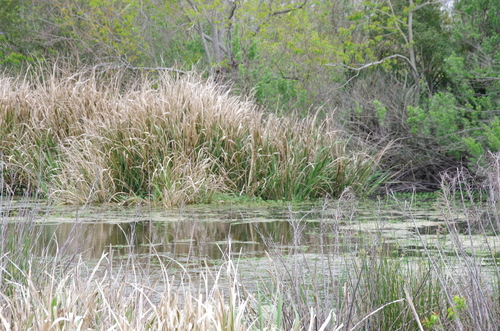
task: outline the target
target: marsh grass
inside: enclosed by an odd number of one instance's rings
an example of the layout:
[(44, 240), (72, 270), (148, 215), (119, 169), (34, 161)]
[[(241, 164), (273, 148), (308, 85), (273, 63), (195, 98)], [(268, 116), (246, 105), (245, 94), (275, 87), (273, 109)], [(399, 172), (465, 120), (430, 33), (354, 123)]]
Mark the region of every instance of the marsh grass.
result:
[[(111, 249), (95, 261), (85, 260), (84, 255), (74, 251), (65, 250), (66, 244), (55, 247), (57, 240), (52, 240), (39, 248), (40, 230), (33, 221), (37, 208), (19, 209), (15, 224), (7, 224), (12, 218), (12, 198), (2, 194), (2, 226), (0, 264), (0, 324), (4, 330), (36, 329), (43, 330), (96, 330), (109, 329), (132, 330), (441, 330), (497, 330), (500, 321), (498, 249), (497, 233), (483, 224), (489, 224), (488, 217), (493, 217), (494, 196), (488, 193), (492, 186), (486, 184), (484, 192), (472, 191), (476, 186), (463, 170), (443, 177), (441, 195), (436, 202), (448, 232), (432, 238), (417, 231), (414, 237), (422, 243), (421, 256), (415, 257), (407, 253), (401, 243), (391, 241), (378, 230), (370, 232), (356, 230), (358, 199), (351, 190), (345, 190), (337, 200), (325, 199), (316, 211), (321, 216), (316, 235), (321, 243), (315, 252), (306, 251), (308, 243), (302, 241), (307, 216), (297, 217), (290, 208), (291, 243), (273, 242), (267, 234), (261, 233), (268, 247), (267, 268), (266, 273), (249, 278), (242, 275), (243, 258), (237, 258), (232, 250), (230, 238), (220, 261), (202, 261), (194, 273), (180, 262), (154, 251), (153, 246), (148, 256), (136, 255), (132, 248), (123, 256)], [(411, 223), (415, 220), (412, 215), (411, 200), (400, 200), (393, 196)], [(465, 218), (465, 231), (459, 229), (457, 219)], [(381, 216), (378, 220), (380, 230), (389, 225)], [(383, 215), (382, 210), (373, 210), (374, 214)], [(481, 198), (482, 193), (487, 194), (490, 199)], [(129, 233), (131, 243), (134, 234)], [(483, 210), (490, 211), (486, 217)]]
[(255, 196), (265, 199), (290, 200), (340, 195), (347, 186), (360, 195), (372, 193), (385, 178), (376, 168), (385, 149), (375, 152), (345, 139), (332, 119), (319, 120), (315, 118), (279, 118), (260, 109), (249, 99), (234, 96), (220, 87), (194, 74), (179, 76), (129, 73), (113, 68), (100, 71), (96, 68), (76, 72), (55, 67), (51, 72), (39, 68), (19, 77), (0, 76), (0, 152), (4, 169), (5, 188), (15, 193), (32, 192), (35, 186), (53, 199), (69, 203), (83, 203), (148, 199), (170, 206), (188, 203), (210, 202), (216, 193)]
[[(371, 232), (344, 230), (342, 224), (356, 224), (356, 198), (345, 191), (338, 200), (324, 202), (321, 212), (319, 247), (317, 254), (305, 253), (306, 243), (300, 242), (300, 233), (305, 228), (303, 219), (296, 219), (290, 214), (295, 240), (284, 248), (281, 243), (268, 242), (274, 265), (273, 285), (267, 288), (269, 294), (279, 292), (283, 299), (283, 329), (288, 330), (299, 321), (306, 322), (310, 311), (314, 310), (317, 325), (328, 324), (330, 328), (340, 328), (344, 330), (498, 330), (500, 306), (499, 297), (500, 271), (498, 263), (498, 230), (495, 226), (498, 216), (495, 199), (496, 182), (490, 180), (484, 188), (478, 191), (479, 183), (474, 183), (463, 169), (443, 176), (441, 192), (436, 202), (446, 229), (445, 234), (430, 236), (416, 232), (415, 236), (420, 242), (421, 247), (420, 257), (405, 251), (405, 244), (396, 242), (376, 230)], [(412, 200), (401, 200), (393, 196), (410, 223), (416, 222), (411, 209)], [(493, 158), (489, 178), (498, 176), (498, 167)], [(380, 215), (377, 226), (381, 229), (391, 226)], [(465, 221), (465, 232), (458, 227)], [(375, 214), (384, 215), (381, 211), (374, 210)], [(301, 324), (302, 329), (307, 329), (309, 325)]]

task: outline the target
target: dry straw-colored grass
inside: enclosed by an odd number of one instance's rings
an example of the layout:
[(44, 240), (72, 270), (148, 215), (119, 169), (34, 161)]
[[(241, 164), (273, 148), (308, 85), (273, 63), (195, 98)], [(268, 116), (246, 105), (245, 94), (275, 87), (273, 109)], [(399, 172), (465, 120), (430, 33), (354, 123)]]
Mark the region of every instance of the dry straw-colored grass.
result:
[(348, 186), (361, 195), (372, 192), (383, 178), (375, 169), (384, 150), (370, 154), (360, 149), (350, 150), (331, 118), (320, 121), (313, 117), (303, 119), (278, 117), (260, 110), (250, 99), (235, 96), (194, 74), (175, 77), (168, 74), (133, 76), (121, 70), (108, 69), (99, 73), (94, 69), (74, 72), (55, 69), (49, 73), (39, 70), (20, 77), (0, 76), (0, 151), (5, 168), (3, 176), (11, 191), (17, 193), (37, 187), (52, 198), (71, 203), (118, 201), (133, 198), (146, 198), (169, 205), (197, 202), (208, 202), (218, 193), (254, 195), (267, 199), (298, 199), (338, 195)]
[[(3, 283), (0, 298), (0, 324), (3, 330), (135, 330), (247, 330), (250, 324), (243, 315), (247, 308), (248, 298), (244, 298), (236, 286), (217, 280), (225, 268), (215, 271), (215, 275), (210, 274), (208, 269), (203, 275), (207, 280), (207, 288), (191, 283), (187, 275), (180, 283), (173, 276), (169, 276), (165, 267), (162, 275), (156, 275), (157, 280), (151, 280), (151, 275), (145, 274), (140, 265), (135, 265), (129, 261), (121, 265), (119, 261), (112, 261), (106, 253), (91, 269), (81, 260), (72, 265), (62, 266), (45, 262), (47, 270), (41, 274), (36, 274), (41, 270), (33, 265), (39, 263), (32, 259), (28, 270), (20, 270), (22, 277)], [(228, 290), (223, 290), (218, 286), (224, 286)]]

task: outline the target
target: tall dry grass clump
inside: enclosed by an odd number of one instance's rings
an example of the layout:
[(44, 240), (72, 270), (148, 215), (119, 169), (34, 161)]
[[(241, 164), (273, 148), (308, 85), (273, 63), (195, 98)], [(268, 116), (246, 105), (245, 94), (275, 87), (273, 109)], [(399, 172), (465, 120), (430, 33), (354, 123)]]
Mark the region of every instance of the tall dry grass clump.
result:
[(111, 69), (100, 72), (94, 69), (72, 72), (55, 69), (51, 72), (38, 70), (21, 77), (0, 76), (0, 153), (4, 168), (3, 177), (12, 192), (30, 191), (37, 187), (52, 198), (71, 203), (118, 201), (134, 198), (147, 198), (169, 205), (197, 202), (208, 202), (218, 193), (254, 195), (267, 199), (299, 199), (323, 196), (338, 196), (347, 186), (361, 194), (373, 192), (382, 177), (375, 171), (382, 152), (369, 154), (361, 149), (353, 151), (342, 138), (331, 119), (320, 121), (315, 118), (280, 118), (264, 112), (248, 99), (237, 97), (194, 74), (180, 76), (126, 75), (125, 71)]

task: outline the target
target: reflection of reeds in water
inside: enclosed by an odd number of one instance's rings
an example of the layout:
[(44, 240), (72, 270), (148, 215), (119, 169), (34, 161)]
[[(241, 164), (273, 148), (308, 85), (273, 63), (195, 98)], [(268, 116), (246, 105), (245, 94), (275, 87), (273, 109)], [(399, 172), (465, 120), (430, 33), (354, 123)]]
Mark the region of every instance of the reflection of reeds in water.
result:
[[(73, 223), (67, 221), (60, 223), (44, 224), (40, 243), (41, 247), (52, 240), (57, 244), (50, 253), (63, 249), (65, 254), (82, 254), (87, 258), (96, 259), (111, 248), (118, 250), (122, 253), (145, 254), (153, 250), (162, 253), (167, 254), (173, 259), (197, 260), (201, 258), (218, 259), (223, 257), (223, 251), (227, 248), (229, 236), (231, 238), (232, 246), (235, 251), (242, 249), (242, 254), (247, 257), (260, 257), (264, 255), (265, 245), (261, 240), (261, 233), (266, 233), (270, 235), (273, 241), (287, 243), (294, 237), (288, 222), (266, 220), (256, 223), (250, 223), (246, 222), (234, 224), (229, 220), (223, 221), (204, 221), (198, 218), (205, 216), (198, 212), (182, 216), (176, 221), (169, 220), (165, 222), (160, 219), (154, 221), (136, 220), (125, 214), (121, 215), (117, 210), (117, 218), (122, 218), (122, 223), (111, 223), (107, 220), (99, 221), (91, 221), (75, 218)], [(312, 239), (313, 244), (319, 244)]]

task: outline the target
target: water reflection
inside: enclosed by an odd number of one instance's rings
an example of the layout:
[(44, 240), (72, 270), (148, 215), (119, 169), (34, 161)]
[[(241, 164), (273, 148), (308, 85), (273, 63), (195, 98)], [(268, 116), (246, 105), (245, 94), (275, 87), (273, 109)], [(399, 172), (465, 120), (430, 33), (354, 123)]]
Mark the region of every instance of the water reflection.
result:
[[(0, 219), (10, 233), (15, 232), (17, 227), (24, 222), (31, 223), (41, 231), (37, 239), (39, 250), (53, 254), (60, 252), (69, 255), (80, 254), (87, 258), (99, 258), (103, 252), (113, 251), (123, 255), (146, 255), (157, 254), (181, 261), (204, 258), (219, 260), (227, 250), (230, 240), (232, 254), (241, 254), (247, 257), (261, 257), (272, 250), (285, 254), (291, 251), (305, 253), (350, 253), (384, 243), (388, 254), (409, 255), (420, 253), (424, 240), (441, 240), (442, 236), (447, 234), (445, 223), (437, 218), (438, 213), (432, 209), (412, 211), (410, 220), (402, 211), (389, 208), (376, 210), (373, 206), (347, 205), (333, 204), (326, 207), (320, 203), (296, 205), (291, 209), (285, 205), (259, 208), (234, 208), (227, 206), (171, 210), (155, 209), (145, 206), (126, 207), (115, 205), (107, 205), (79, 207), (52, 207), (40, 202), (11, 201), (7, 204), (0, 205)], [(428, 241), (427, 247), (438, 244)]]
[(296, 244), (300, 245), (304, 251), (312, 251), (318, 244), (318, 225), (314, 222), (304, 222), (301, 229), (300, 239), (294, 238), (294, 222), (284, 222), (279, 220), (255, 222), (237, 222), (229, 220), (214, 221), (209, 222), (190, 219), (175, 222), (147, 221), (134, 221), (125, 223), (85, 222), (74, 223), (44, 224), (40, 244), (45, 246), (52, 241), (57, 245), (52, 245), (52, 252), (63, 250), (65, 254), (81, 254), (86, 257), (97, 258), (104, 252), (113, 249), (121, 253), (147, 254), (156, 253), (166, 254), (174, 259), (194, 257), (201, 258), (220, 259), (230, 240), (233, 252), (243, 254), (248, 257), (261, 257), (268, 250), (275, 246), (279, 246), (283, 249), (290, 245)]

